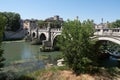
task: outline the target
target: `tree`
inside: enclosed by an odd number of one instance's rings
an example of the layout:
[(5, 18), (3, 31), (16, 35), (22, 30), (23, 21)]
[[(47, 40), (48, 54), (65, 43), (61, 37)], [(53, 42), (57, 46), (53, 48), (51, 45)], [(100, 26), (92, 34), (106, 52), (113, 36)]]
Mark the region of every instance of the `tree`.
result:
[(51, 22), (52, 28), (61, 28), (61, 23), (62, 25), (63, 21), (58, 20), (54, 20)]
[(85, 21), (82, 23), (78, 20), (71, 21), (69, 20), (65, 22), (64, 21), (61, 37), (59, 40), (61, 40), (60, 42), (60, 46), (63, 53), (66, 64), (67, 65), (76, 73), (79, 74), (79, 73), (83, 73), (91, 71), (92, 67), (91, 66), (95, 65), (97, 60), (96, 59), (96, 55), (93, 48), (95, 43), (90, 37), (93, 36), (94, 31), (93, 28), (93, 22), (89, 20)]
[(8, 12), (3, 12), (2, 14), (6, 17), (7, 21), (6, 30), (15, 31), (17, 31), (20, 27), (20, 15), (18, 13)]
[(39, 28), (46, 28), (44, 27), (45, 23), (43, 20), (38, 20), (37, 23)]
[(120, 28), (120, 20), (116, 20), (116, 21), (108, 24), (110, 28)]
[(14, 15), (11, 28), (13, 32), (14, 31), (17, 31), (20, 27), (20, 15), (18, 13), (14, 14)]
[(3, 50), (1, 49), (1, 45), (3, 33), (4, 28), (6, 24), (6, 19), (1, 13), (0, 16), (0, 68), (3, 67), (3, 61), (5, 60), (2, 55), (3, 54)]

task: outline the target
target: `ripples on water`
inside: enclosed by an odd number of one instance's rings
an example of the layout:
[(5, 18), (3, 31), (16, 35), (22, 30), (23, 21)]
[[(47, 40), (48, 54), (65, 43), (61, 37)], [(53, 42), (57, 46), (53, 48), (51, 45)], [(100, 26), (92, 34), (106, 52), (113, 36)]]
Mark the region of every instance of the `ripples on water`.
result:
[[(40, 45), (31, 45), (30, 43), (26, 42), (14, 41), (16, 42), (3, 42), (2, 45), (2, 49), (4, 49), (4, 56), (6, 59), (5, 64), (6, 62), (6, 66), (7, 65), (14, 62), (19, 61), (30, 61), (28, 60), (33, 61), (35, 61), (37, 57), (42, 55), (46, 55), (50, 57), (49, 59), (52, 60), (52, 57), (50, 56), (53, 56), (60, 53), (61, 52), (40, 52), (40, 48), (39, 50)], [(40, 62), (44, 62), (42, 59)], [(49, 60), (48, 62), (50, 62)]]
[[(28, 73), (33, 72), (40, 69), (45, 68), (46, 63), (50, 62), (51, 63), (56, 61), (53, 58), (53, 57), (58, 55), (62, 53), (60, 52), (40, 52), (40, 48), (39, 50), (40, 45), (31, 45), (30, 43), (21, 41), (15, 41), (10, 42), (3, 42), (2, 45), (2, 49), (4, 49), (4, 55), (2, 55), (6, 58), (4, 70), (7, 74), (10, 70), (11, 73), (11, 71), (15, 73), (15, 74), (19, 73), (17, 74), (21, 73), (19, 74), (24, 74)], [(37, 58), (39, 57), (42, 56), (47, 57), (47, 59), (45, 60), (41, 60)]]
[[(39, 47), (41, 46), (39, 45), (31, 45), (30, 43), (26, 42), (22, 42), (16, 41), (18, 42), (6, 42), (2, 44), (2, 49), (4, 49), (4, 56), (6, 59), (5, 63), (6, 63), (7, 66), (6, 69), (12, 69), (14, 70), (16, 68), (20, 70), (22, 70), (23, 67), (23, 71), (29, 71), (29, 72), (40, 69), (40, 68), (44, 68), (46, 63), (49, 62), (55, 62), (55, 60), (51, 57), (61, 54), (61, 52), (40, 52)], [(103, 65), (110, 66), (110, 65), (113, 66), (117, 64), (118, 64), (118, 62), (114, 60), (108, 59), (104, 60), (103, 59), (103, 63), (101, 60), (101, 64)], [(36, 58), (42, 55), (45, 55), (46, 56), (47, 54), (48, 58), (47, 60), (37, 60)], [(19, 62), (16, 64), (11, 64), (15, 66), (13, 67), (8, 66), (8, 64), (13, 63), (16, 61), (27, 61), (27, 62), (21, 64), (21, 62), (19, 65)]]

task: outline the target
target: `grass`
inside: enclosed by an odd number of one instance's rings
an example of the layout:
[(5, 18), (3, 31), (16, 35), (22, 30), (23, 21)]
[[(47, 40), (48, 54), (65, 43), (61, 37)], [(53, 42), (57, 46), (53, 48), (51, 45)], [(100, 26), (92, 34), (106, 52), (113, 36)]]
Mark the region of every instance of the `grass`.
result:
[[(69, 68), (65, 66), (60, 66), (59, 68), (58, 66), (52, 66), (52, 67), (46, 69), (46, 68), (45, 69), (42, 69), (34, 72), (36, 72), (31, 73), (26, 76), (30, 76), (31, 77), (32, 76), (33, 78), (38, 78), (38, 77), (44, 78), (46, 76), (46, 78), (53, 78), (48, 75), (54, 76), (53, 75), (57, 75), (58, 71), (62, 71), (62, 70), (69, 70)], [(56, 76), (57, 77), (57, 76)], [(41, 80), (41, 79), (40, 80)], [(46, 79), (45, 79), (46, 80)], [(50, 80), (50, 79), (49, 80)], [(52, 80), (52, 79), (51, 80)]]
[[(62, 67), (54, 66), (50, 66), (52, 67), (41, 69), (40, 70), (30, 73), (25, 74), (27, 75), (23, 75), (19, 76), (18, 74), (21, 74), (19, 73), (15, 75), (14, 73), (14, 76), (12, 72), (10, 75), (11, 76), (12, 75), (15, 80), (68, 80), (70, 79), (66, 79), (66, 75), (65, 77), (64, 74), (63, 72), (63, 75), (62, 75), (61, 71), (62, 72), (67, 71), (71, 71), (72, 73), (71, 69), (66, 66), (60, 66)], [(86, 74), (88, 75), (95, 78), (95, 80), (97, 79), (100, 80), (98, 79), (108, 80), (112, 80), (116, 78), (114, 77), (119, 77), (120, 75), (120, 69), (117, 67), (106, 68), (102, 67), (97, 67), (100, 68), (100, 71), (95, 73), (96, 74), (90, 75), (92, 74)], [(68, 77), (70, 78), (72, 76), (73, 79), (75, 74), (70, 74), (72, 75)], [(77, 76), (82, 77), (80, 75), (84, 75), (85, 74), (81, 74), (79, 75)], [(64, 76), (63, 78), (62, 76), (61, 78), (61, 74), (63, 77)], [(68, 73), (67, 75), (69, 75)], [(76, 80), (75, 78), (74, 80)]]
[[(66, 66), (62, 66), (60, 67), (56, 66), (52, 66), (52, 67), (45, 69), (47, 68), (40, 70), (36, 71), (27, 75), (28, 76), (32, 77), (36, 80), (57, 80), (55, 79), (59, 80), (64, 80), (62, 79), (61, 78), (61, 76), (59, 76), (61, 71), (65, 71), (63, 70), (67, 71), (71, 71), (71, 69)], [(94, 74), (87, 73), (89, 74), (87, 75), (90, 75), (96, 79), (101, 79), (110, 80), (108, 79), (112, 80), (114, 79), (118, 80), (115, 78), (119, 78), (120, 74), (120, 69), (117, 67), (103, 68), (105, 67), (98, 67), (99, 69), (99, 73), (98, 71)], [(81, 74), (79, 75), (83, 75), (85, 74)], [(61, 79), (57, 79), (59, 78), (60, 78)]]

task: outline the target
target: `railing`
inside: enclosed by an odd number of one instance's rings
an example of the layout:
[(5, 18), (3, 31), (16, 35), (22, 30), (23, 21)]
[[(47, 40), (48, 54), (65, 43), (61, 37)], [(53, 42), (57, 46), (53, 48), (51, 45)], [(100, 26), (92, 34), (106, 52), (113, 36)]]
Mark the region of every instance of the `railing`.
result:
[[(51, 32), (62, 31), (62, 28), (51, 28)], [(37, 31), (49, 31), (50, 28), (42, 28)]]
[(94, 35), (101, 36), (120, 36), (120, 28), (114, 28), (110, 29), (106, 28), (108, 29), (94, 29), (96, 30), (94, 34)]
[(51, 31), (62, 31), (62, 28), (52, 28)]
[[(110, 29), (108, 28), (105, 28), (101, 29), (95, 29), (95, 31), (94, 35), (99, 36), (120, 36), (120, 28), (114, 28)], [(40, 31), (49, 31), (50, 30), (52, 32), (62, 32), (62, 28), (42, 28), (37, 30)], [(37, 29), (35, 29), (31, 31), (36, 31)]]
[(42, 32), (40, 31), (44, 32), (45, 30), (45, 32), (49, 30), (46, 28), (41, 28), (37, 30), (39, 31), (37, 32)]

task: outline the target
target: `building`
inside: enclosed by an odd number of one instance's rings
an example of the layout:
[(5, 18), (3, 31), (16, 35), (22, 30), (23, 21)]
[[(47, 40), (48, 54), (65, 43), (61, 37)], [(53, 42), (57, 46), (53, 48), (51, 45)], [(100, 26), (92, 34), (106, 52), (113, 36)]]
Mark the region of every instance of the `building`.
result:
[(27, 29), (26, 30), (30, 29), (34, 29), (38, 26), (37, 23), (38, 20), (34, 19), (26, 19), (25, 21), (24, 19), (23, 25), (23, 29)]
[(94, 28), (97, 29), (108, 28), (108, 24), (106, 23), (102, 23), (100, 24), (94, 24)]
[(57, 14), (56, 16), (45, 19), (46, 22), (55, 21), (59, 21), (63, 22), (63, 18), (60, 18)]

